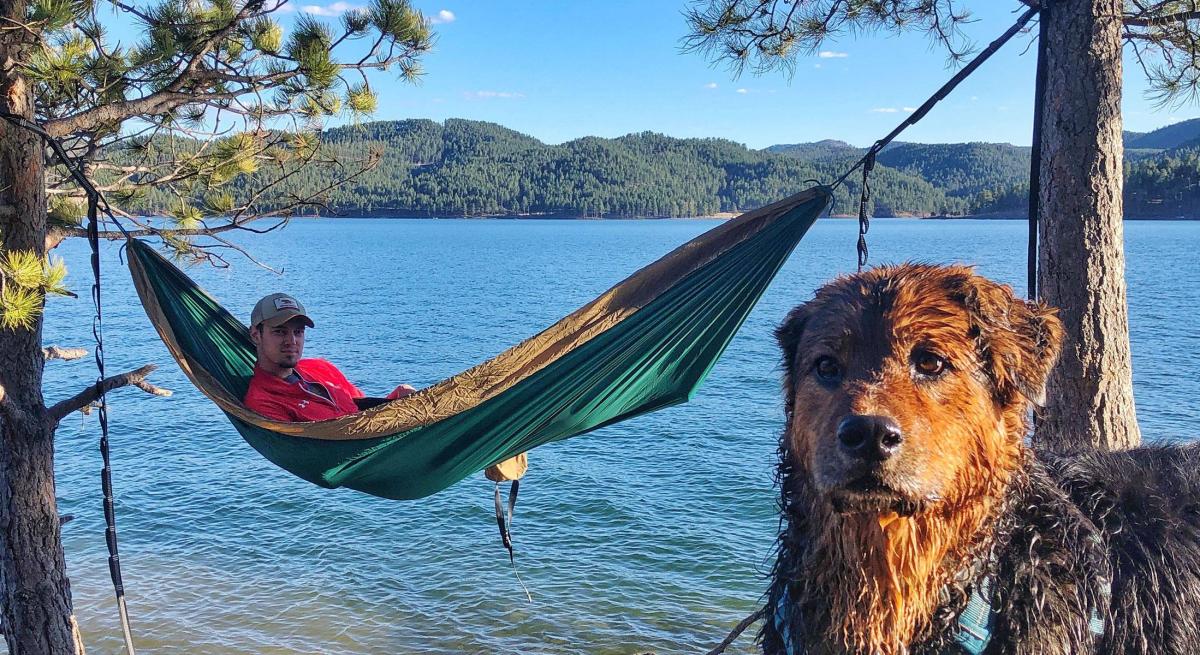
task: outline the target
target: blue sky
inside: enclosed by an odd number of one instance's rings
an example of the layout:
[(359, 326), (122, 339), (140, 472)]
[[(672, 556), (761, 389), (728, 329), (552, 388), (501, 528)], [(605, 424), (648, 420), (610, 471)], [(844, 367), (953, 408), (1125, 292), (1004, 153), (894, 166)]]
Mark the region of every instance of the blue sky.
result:
[[(864, 147), (887, 133), (951, 75), (945, 55), (920, 34), (892, 35), (881, 33), (845, 37), (824, 46), (821, 55), (801, 59), (791, 80), (782, 73), (732, 78), (727, 68), (711, 65), (701, 54), (680, 52), (686, 26), (682, 13), (689, 0), (414, 0), (415, 6), (436, 22), (437, 46), (423, 61), (426, 75), (417, 86), (402, 83), (382, 72), (371, 79), (381, 98), (376, 119), (430, 118), (439, 121), (454, 117), (495, 122), (554, 144), (588, 135), (611, 137), (648, 130), (678, 137), (722, 137), (755, 147), (833, 138)], [(1019, 35), (921, 122), (904, 133), (902, 140), (928, 142), (990, 141), (1029, 144), (1035, 52), (1030, 35)], [(1124, 108), (1126, 130), (1147, 131), (1200, 114), (1196, 105), (1158, 111), (1145, 96), (1142, 72), (1127, 60)], [(976, 43), (984, 46), (1015, 21), (1018, 0), (967, 0), (977, 19), (967, 30)], [(294, 10), (331, 16), (359, 5), (357, 0), (299, 0)]]

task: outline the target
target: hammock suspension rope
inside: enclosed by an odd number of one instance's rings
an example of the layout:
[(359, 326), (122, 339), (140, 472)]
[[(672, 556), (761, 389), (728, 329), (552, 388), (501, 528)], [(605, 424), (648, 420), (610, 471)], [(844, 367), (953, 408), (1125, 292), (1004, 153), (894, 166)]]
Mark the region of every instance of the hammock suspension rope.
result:
[[(964, 80), (968, 77), (1012, 38), (1024, 29), (1027, 23), (1045, 7), (1034, 6), (1025, 11), (1010, 28), (993, 41), (885, 137), (875, 142), (861, 158), (849, 168), (830, 186), (834, 189), (840, 187), (857, 168), (863, 167), (863, 182), (860, 194), (858, 256), (858, 267), (860, 271), (866, 264), (868, 251), (866, 240), (866, 234), (869, 229), (869, 220), (866, 215), (866, 205), (870, 198), (870, 191), (868, 185), (868, 177), (874, 166), (876, 155), (895, 139), (904, 130), (920, 121), (936, 104), (946, 97)], [(1045, 33), (1043, 27), (1039, 47), (1045, 48)], [(1039, 90), (1044, 86), (1039, 83)]]
[(96, 345), (94, 357), (98, 372), (95, 387), (97, 391), (97, 413), (101, 431), (98, 448), (102, 457), (101, 477), (104, 515), (106, 524), (105, 539), (109, 555), (108, 566), (117, 602), (126, 655), (135, 655), (135, 651), (126, 602), (120, 563), (111, 470), (107, 405), (106, 401), (104, 349), (103, 344), (100, 259), (98, 243), (98, 214), (101, 204), (109, 219), (128, 237), (128, 233), (115, 217), (102, 195), (79, 169), (80, 165), (66, 153), (59, 142), (37, 125), (22, 117), (0, 111), (0, 116), (11, 123), (36, 134), (51, 148), (76, 182), (84, 189), (87, 199), (87, 238), (91, 250), (90, 262), (94, 277), (91, 293), (95, 311), (92, 330)]
[[(1048, 49), (1048, 21), (1052, 0), (1041, 0), (1041, 14), (1039, 18), (1039, 32), (1035, 84), (1035, 97), (1031, 152), (1031, 161), (1029, 183), (1027, 265), (1027, 298), (1032, 301), (1038, 299), (1038, 253), (1040, 198), (1040, 176), (1042, 133), (1042, 125), (1045, 114), (1045, 90), (1047, 73)], [(1034, 420), (1037, 421), (1037, 412), (1034, 412)]]

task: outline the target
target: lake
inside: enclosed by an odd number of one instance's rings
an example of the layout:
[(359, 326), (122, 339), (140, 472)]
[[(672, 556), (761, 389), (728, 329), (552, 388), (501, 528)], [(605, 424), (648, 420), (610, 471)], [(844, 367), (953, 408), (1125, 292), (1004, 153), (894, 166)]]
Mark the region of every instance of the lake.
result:
[[(245, 444), (216, 408), (191, 387), (163, 347), (137, 301), (114, 243), (105, 249), (105, 338), (109, 374), (155, 362), (161, 367), (150, 380), (176, 392), (166, 400), (125, 388), (110, 395), (110, 423), (122, 562), (135, 640), (141, 652), (236, 653), (691, 653), (710, 649), (757, 606), (764, 589), (777, 522), (772, 474), (782, 416), (778, 359), (771, 332), (785, 314), (824, 281), (855, 266), (856, 222), (821, 219), (805, 238), (692, 402), (535, 450), (514, 523), (517, 571), (533, 596), (528, 602), (496, 534), (491, 484), (477, 475), (433, 497), (401, 503), (310, 485), (272, 466)], [(188, 272), (244, 321), (260, 296), (285, 289), (305, 303), (318, 327), (309, 331), (306, 355), (328, 357), (368, 393), (382, 394), (402, 381), (422, 387), (459, 372), (545, 327), (640, 267), (718, 222), (709, 220), (573, 221), (326, 219), (296, 221), (280, 232), (239, 238), (261, 261), (285, 272), (281, 277), (234, 255), (232, 269), (193, 268)], [(1200, 264), (1200, 222), (1127, 222), (1128, 282), (1138, 415), (1147, 439), (1191, 439), (1200, 420)], [(60, 511), (76, 517), (63, 530), (77, 613), (91, 654), (121, 650), (117, 614), (107, 573), (99, 483), (98, 427), (94, 416), (64, 419), (56, 444)], [(927, 221), (875, 220), (870, 237), (872, 261), (971, 262), (987, 275), (1025, 289), (1025, 223), (1016, 221)], [(75, 239), (60, 247), (81, 300), (54, 299), (48, 309), (44, 343), (91, 347), (87, 244)], [(63, 399), (95, 379), (91, 357), (46, 365), (47, 403)], [(750, 652), (753, 638), (747, 633), (728, 652)]]

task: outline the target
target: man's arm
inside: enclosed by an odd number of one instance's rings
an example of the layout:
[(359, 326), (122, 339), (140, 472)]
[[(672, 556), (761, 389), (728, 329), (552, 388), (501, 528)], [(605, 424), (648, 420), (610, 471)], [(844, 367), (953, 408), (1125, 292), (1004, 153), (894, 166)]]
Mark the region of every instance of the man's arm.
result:
[(359, 410), (363, 410), (378, 406), (397, 399), (403, 398), (416, 392), (415, 387), (405, 384), (401, 384), (384, 398), (368, 397), (355, 397), (354, 401)]

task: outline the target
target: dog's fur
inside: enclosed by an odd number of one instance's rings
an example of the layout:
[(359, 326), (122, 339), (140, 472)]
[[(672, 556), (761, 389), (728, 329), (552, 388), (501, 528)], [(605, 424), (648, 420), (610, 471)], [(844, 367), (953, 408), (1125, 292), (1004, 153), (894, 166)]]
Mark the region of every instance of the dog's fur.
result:
[[(1027, 444), (1029, 405), (1038, 403), (1062, 342), (1062, 326), (1051, 308), (1018, 299), (1008, 287), (983, 279), (968, 268), (908, 264), (881, 268), (835, 280), (791, 312), (776, 334), (784, 355), (786, 427), (780, 441), (781, 535), (760, 639), (766, 653), (896, 655), (954, 653), (959, 616), (972, 592), (987, 578), (995, 617), (988, 653), (1070, 654), (1093, 653), (1180, 655), (1200, 652), (1200, 448), (1161, 446), (1116, 453), (1042, 454)], [(881, 462), (857, 461), (838, 441), (839, 422), (851, 415), (888, 416), (904, 436), (896, 452)], [(1093, 614), (1107, 621), (1098, 639), (1087, 627)]]

